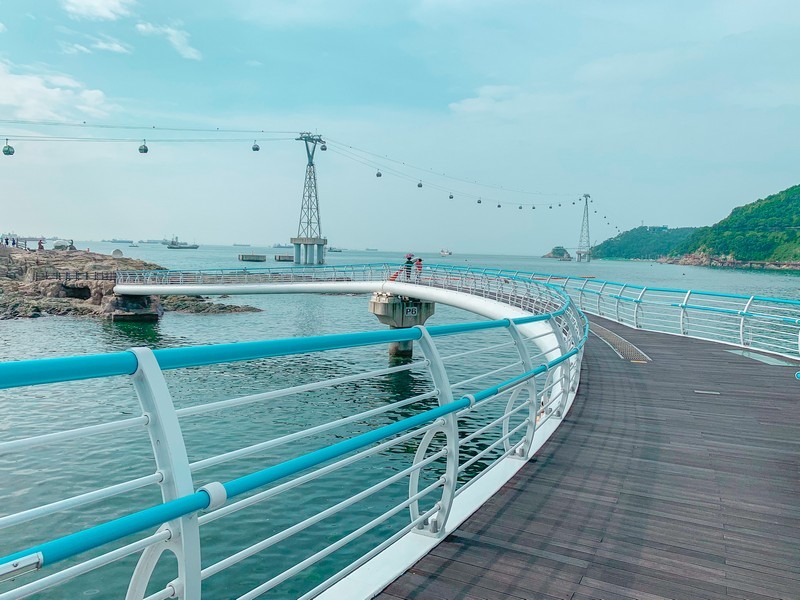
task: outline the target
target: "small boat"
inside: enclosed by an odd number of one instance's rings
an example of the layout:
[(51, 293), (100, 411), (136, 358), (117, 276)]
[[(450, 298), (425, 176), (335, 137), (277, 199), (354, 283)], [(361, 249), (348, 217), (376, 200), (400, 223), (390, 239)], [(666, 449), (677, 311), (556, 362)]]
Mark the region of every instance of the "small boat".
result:
[(342, 249), (335, 247), (330, 247), (326, 250), (329, 252), (339, 253), (342, 252)]
[(287, 249), (295, 247), (291, 244), (282, 244), (276, 243), (271, 247), (278, 249)]
[(378, 250), (377, 248), (366, 248), (366, 251), (375, 252), (379, 251)]
[(177, 237), (173, 237), (171, 241), (167, 245), (167, 249), (198, 249), (200, 245), (194, 244), (187, 244), (189, 243), (179, 241)]
[(257, 262), (266, 262), (266, 255), (260, 254), (238, 254), (238, 261)]
[(277, 254), (274, 256), (274, 260), (280, 262), (294, 262), (294, 256), (291, 254)]
[(130, 246), (128, 247), (139, 247), (137, 243), (132, 243), (128, 245)]
[(250, 247), (250, 244), (244, 243), (234, 243), (233, 246), (236, 247)]
[(444, 257), (447, 256), (451, 256), (453, 252), (448, 249), (441, 249), (440, 252), (440, 256)]

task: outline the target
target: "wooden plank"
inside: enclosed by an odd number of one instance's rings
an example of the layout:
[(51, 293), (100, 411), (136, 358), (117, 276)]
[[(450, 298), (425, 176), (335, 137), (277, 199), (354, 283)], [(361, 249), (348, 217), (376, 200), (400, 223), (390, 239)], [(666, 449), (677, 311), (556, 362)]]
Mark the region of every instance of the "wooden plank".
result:
[[(570, 415), (532, 461), (451, 536), (385, 590), (396, 597), (479, 597), (593, 599), (738, 598), (756, 600), (800, 597), (800, 458), (800, 387), (792, 375), (797, 368), (769, 365), (729, 352), (722, 345), (628, 329), (604, 320), (603, 325), (642, 349), (654, 360), (644, 365), (621, 360), (601, 341), (591, 338), (584, 356), (581, 385)], [(697, 394), (698, 389), (720, 394)]]

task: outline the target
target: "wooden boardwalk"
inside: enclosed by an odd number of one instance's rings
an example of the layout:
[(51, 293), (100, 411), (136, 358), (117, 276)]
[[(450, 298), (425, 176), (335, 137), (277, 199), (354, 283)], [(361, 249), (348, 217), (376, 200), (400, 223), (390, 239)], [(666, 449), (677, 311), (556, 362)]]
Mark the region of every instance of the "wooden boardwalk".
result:
[(643, 364), (620, 358), (610, 347), (592, 334), (585, 354), (581, 386), (569, 416), (536, 458), (455, 532), (379, 595), (379, 599), (607, 599), (800, 599), (800, 382), (793, 376), (799, 367), (769, 365), (741, 355), (722, 345), (633, 330), (599, 319), (592, 319), (635, 344), (653, 361)]

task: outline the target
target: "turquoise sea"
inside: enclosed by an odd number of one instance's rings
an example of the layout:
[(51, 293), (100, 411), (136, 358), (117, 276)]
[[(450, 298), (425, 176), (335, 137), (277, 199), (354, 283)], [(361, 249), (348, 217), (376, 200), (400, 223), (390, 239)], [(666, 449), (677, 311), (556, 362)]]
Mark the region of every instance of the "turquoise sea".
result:
[[(116, 351), (136, 346), (158, 348), (382, 329), (376, 318), (368, 312), (368, 295), (266, 295), (225, 297), (221, 302), (250, 304), (263, 312), (207, 315), (168, 313), (156, 324), (111, 323), (87, 318), (55, 317), (0, 322), (0, 360), (7, 360)], [(101, 439), (42, 447), (32, 456), (0, 455), (0, 516), (98, 486), (153, 472), (148, 443), (139, 436), (120, 435), (113, 440)], [(415, 394), (425, 389), (424, 373), (413, 371), (375, 381), (374, 386), (294, 398), (277, 406), (259, 406), (182, 421), (191, 461), (264, 439), (262, 434), (289, 431)], [(596, 278), (639, 285), (800, 299), (800, 275), (786, 273), (725, 270), (629, 261), (560, 262), (536, 257), (459, 254), (441, 258), (438, 252), (416, 252), (428, 264), (448, 264)], [(333, 361), (323, 355), (288, 357), (279, 360), (170, 372), (167, 377), (176, 407), (309, 381), (324, 372), (326, 376), (344, 375), (354, 369), (376, 369), (388, 365), (385, 348), (354, 351)], [(86, 424), (87, 413), (98, 420), (136, 413), (138, 406), (129, 383), (114, 380), (0, 391), (0, 441)], [(344, 490), (364, 482), (335, 479), (323, 485), (240, 514), (233, 525), (225, 518), (204, 529), (204, 566), (280, 529), (313, 506), (331, 500)], [(160, 244), (141, 244), (137, 247), (109, 243), (77, 241), (75, 246), (110, 255), (113, 250), (173, 269), (197, 269), (287, 267), (272, 260), (273, 255), (290, 251), (268, 247), (201, 246), (196, 250), (171, 250)], [(0, 532), (0, 556), (45, 537), (72, 532), (89, 522), (160, 501), (156, 490), (146, 490), (127, 500), (125, 506), (94, 506)], [(234, 598), (268, 578), (281, 553), (247, 560), (234, 570), (207, 580), (207, 598)], [(41, 595), (47, 598), (122, 597), (135, 560), (127, 559), (109, 569), (75, 580), (68, 588)], [(198, 483), (230, 479), (282, 458), (280, 451), (198, 472)], [(327, 255), (327, 264), (400, 263), (410, 248), (392, 252), (348, 250)], [(277, 589), (274, 597), (295, 597), (337, 568), (334, 563)], [(438, 306), (428, 325), (474, 320), (474, 316), (446, 306)], [(271, 552), (305, 555), (317, 540), (301, 538), (288, 546)], [(241, 254), (267, 254), (267, 263), (242, 263), (236, 258)], [(401, 454), (383, 458), (387, 469), (408, 459)], [(336, 527), (349, 525), (343, 518)], [(9, 584), (0, 584), (1, 593)]]

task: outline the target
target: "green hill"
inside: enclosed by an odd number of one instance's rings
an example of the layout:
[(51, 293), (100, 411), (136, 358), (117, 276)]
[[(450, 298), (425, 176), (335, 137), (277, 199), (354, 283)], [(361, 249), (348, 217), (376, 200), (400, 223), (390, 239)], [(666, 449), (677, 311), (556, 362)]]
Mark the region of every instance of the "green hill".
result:
[(800, 184), (778, 193), (734, 209), (729, 216), (712, 226), (698, 229), (685, 243), (675, 248), (675, 254), (700, 253), (717, 256), (730, 256), (739, 261), (795, 262), (800, 261)]
[(684, 243), (696, 232), (696, 228), (682, 228), (670, 229), (664, 226), (655, 227), (649, 226), (642, 226), (622, 233), (592, 248), (592, 257), (597, 258), (638, 259), (653, 259), (668, 255)]
[(778, 193), (734, 209), (729, 216), (712, 226), (696, 228), (639, 227), (622, 233), (592, 248), (593, 258), (642, 259), (691, 254), (701, 254), (717, 257), (729, 257), (736, 261), (800, 262), (800, 184)]

